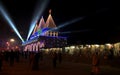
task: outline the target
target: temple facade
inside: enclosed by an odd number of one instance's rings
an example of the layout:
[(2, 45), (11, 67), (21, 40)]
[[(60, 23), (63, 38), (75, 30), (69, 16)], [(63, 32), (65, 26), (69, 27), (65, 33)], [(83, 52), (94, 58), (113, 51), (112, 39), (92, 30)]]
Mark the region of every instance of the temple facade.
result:
[(49, 12), (49, 15), (46, 21), (45, 23), (45, 21), (43, 17), (43, 15), (41, 18), (39, 22), (37, 23), (36, 24), (32, 33), (29, 39), (30, 40), (28, 40), (23, 43), (22, 44), (22, 45), (24, 49), (24, 51), (38, 51), (42, 49), (61, 49), (67, 45), (67, 38), (65, 37), (59, 36), (59, 32), (55, 29), (57, 29), (57, 27), (53, 19), (51, 13), (51, 9)]

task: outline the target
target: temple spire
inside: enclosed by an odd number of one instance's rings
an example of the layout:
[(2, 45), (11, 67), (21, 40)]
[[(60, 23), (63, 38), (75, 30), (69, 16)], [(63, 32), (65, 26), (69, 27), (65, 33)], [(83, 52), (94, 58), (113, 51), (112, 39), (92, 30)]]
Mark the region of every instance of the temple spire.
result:
[(49, 13), (50, 15), (52, 11), (52, 10), (50, 8)]
[(52, 28), (56, 27), (56, 25), (51, 15), (51, 8), (49, 11), (49, 15), (46, 22), (46, 26), (50, 28)]
[(45, 28), (46, 26), (45, 27), (45, 22), (43, 16), (42, 16), (39, 23), (38, 30), (41, 29)]

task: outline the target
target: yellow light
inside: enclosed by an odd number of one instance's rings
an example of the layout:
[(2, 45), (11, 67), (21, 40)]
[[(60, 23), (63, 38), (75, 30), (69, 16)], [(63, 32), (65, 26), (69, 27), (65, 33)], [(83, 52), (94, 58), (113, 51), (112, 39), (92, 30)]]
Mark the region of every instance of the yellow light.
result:
[(10, 42), (14, 42), (15, 40), (14, 39), (10, 39)]

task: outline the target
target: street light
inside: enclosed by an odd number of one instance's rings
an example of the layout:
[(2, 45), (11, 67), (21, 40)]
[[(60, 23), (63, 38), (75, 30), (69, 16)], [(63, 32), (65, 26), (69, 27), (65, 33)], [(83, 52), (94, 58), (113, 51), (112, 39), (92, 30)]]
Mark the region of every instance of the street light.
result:
[(14, 42), (15, 40), (14, 39), (10, 39), (10, 42)]

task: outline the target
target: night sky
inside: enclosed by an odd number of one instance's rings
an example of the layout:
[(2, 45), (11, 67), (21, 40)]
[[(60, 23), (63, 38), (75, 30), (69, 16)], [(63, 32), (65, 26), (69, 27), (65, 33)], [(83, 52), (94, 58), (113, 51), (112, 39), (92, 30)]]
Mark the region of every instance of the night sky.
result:
[[(68, 38), (68, 42), (71, 43), (99, 43), (112, 42), (116, 42), (120, 40), (120, 26), (116, 25), (115, 25), (112, 12), (112, 0), (92, 0), (94, 1), (88, 0), (49, 0), (49, 2), (47, 5), (47, 6), (42, 14), (45, 20), (45, 22), (47, 18), (49, 13), (49, 9), (52, 9), (52, 16), (57, 26), (58, 26), (67, 22), (69, 22), (77, 18), (84, 17), (86, 17), (85, 18), (81, 20), (74, 23), (68, 25), (60, 29), (59, 31), (62, 32), (72, 31), (71, 33), (61, 34), (63, 36), (67, 36)], [(27, 37), (28, 32), (31, 20), (32, 20), (32, 16), (35, 10), (35, 7), (38, 2), (38, 0), (0, 0), (8, 12), (10, 16), (15, 24), (21, 35), (25, 40)], [(10, 27), (8, 24), (0, 14), (0, 38), (3, 39), (7, 39), (13, 37), (18, 38), (16, 39), (20, 40)]]

